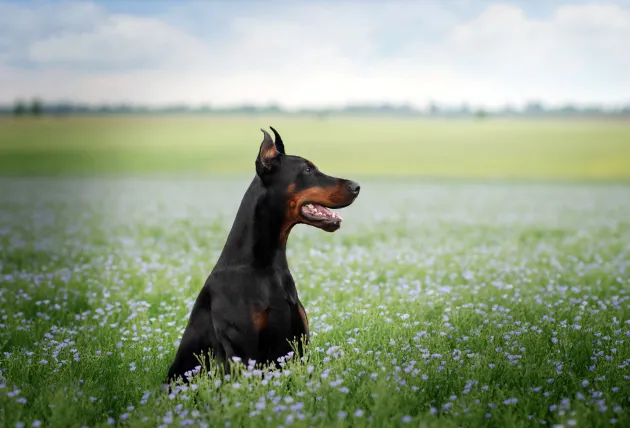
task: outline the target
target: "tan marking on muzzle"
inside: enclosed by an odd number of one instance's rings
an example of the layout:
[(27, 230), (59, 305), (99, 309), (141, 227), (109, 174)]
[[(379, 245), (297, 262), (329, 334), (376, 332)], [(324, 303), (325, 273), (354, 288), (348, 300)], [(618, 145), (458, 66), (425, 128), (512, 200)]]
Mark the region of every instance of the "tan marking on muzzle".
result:
[[(285, 245), (289, 234), (293, 226), (301, 221), (301, 216), (300, 211), (303, 204), (309, 202), (327, 206), (333, 206), (345, 202), (342, 187), (342, 182), (336, 185), (327, 187), (311, 187), (296, 193), (289, 191), (288, 199), (288, 204), (284, 222), (281, 229), (281, 240)], [(296, 188), (292, 183), (287, 190)]]

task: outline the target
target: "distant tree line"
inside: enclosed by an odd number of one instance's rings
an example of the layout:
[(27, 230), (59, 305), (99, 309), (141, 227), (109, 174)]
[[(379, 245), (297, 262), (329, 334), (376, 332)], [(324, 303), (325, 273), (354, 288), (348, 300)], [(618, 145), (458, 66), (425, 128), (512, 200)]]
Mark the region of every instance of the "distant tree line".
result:
[(519, 108), (508, 106), (498, 109), (488, 109), (481, 107), (472, 107), (464, 103), (458, 107), (440, 106), (434, 102), (423, 108), (417, 108), (407, 104), (352, 105), (334, 109), (309, 109), (287, 110), (274, 105), (262, 106), (245, 105), (231, 108), (215, 108), (208, 106), (195, 107), (184, 105), (175, 105), (160, 107), (134, 106), (126, 104), (104, 105), (97, 106), (67, 102), (45, 104), (40, 99), (36, 98), (28, 102), (19, 99), (11, 106), (0, 106), (0, 115), (28, 116), (101, 115), (119, 115), (188, 114), (237, 115), (308, 115), (324, 118), (331, 116), (415, 116), (440, 117), (470, 117), (480, 119), (488, 117), (537, 117), (541, 116), (562, 117), (585, 116), (630, 116), (630, 105), (617, 108), (591, 107), (580, 107), (569, 104), (561, 107), (545, 107), (541, 102), (530, 102)]
[(43, 114), (43, 106), (42, 101), (36, 98), (29, 103), (22, 100), (17, 100), (11, 110), (12, 114), (16, 116), (24, 116), (28, 115), (33, 116), (39, 116)]

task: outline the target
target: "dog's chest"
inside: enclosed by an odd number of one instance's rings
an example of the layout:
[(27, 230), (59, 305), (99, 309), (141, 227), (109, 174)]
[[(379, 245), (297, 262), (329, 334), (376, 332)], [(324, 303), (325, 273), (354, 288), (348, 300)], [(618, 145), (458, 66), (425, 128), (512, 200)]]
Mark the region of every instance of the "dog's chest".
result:
[(296, 305), (299, 301), (296, 287), (293, 279), (289, 271), (279, 271), (273, 276), (271, 290), (272, 297), (277, 299), (280, 296), (292, 306)]
[[(265, 291), (261, 290), (265, 297), (257, 301), (256, 311), (265, 317), (265, 327), (276, 334), (292, 336), (299, 332), (304, 333), (304, 330), (308, 331), (305, 311), (299, 299), (296, 287), (293, 279), (289, 272), (284, 271), (269, 278), (267, 283), (261, 285)], [(286, 329), (286, 332), (281, 333), (279, 332)]]

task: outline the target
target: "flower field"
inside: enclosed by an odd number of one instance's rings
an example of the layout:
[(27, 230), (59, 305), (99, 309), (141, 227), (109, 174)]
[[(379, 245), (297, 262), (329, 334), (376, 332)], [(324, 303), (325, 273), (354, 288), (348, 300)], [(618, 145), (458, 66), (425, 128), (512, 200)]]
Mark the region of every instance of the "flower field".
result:
[(192, 384), (166, 393), (160, 388), (197, 294), (221, 250), (250, 175), (236, 177), (118, 178), (2, 178), (0, 184), (0, 425), (8, 427), (67, 426), (234, 426), (333, 427), (337, 426), (506, 427), (544, 426), (556, 427), (630, 426), (630, 188), (624, 184), (480, 182), (434, 182), (401, 179), (359, 179), (363, 192), (354, 204), (340, 212), (344, 219), (341, 229), (332, 234), (304, 226), (295, 227), (288, 244), (289, 263), (310, 321), (311, 341), (304, 361), (289, 357), (280, 372), (239, 366), (227, 377), (213, 371), (196, 376)]

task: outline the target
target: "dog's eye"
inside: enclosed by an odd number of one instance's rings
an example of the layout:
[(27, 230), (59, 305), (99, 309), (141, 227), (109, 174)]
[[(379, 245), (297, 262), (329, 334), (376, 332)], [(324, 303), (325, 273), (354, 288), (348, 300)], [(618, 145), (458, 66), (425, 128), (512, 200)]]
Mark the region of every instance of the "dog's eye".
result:
[(305, 171), (306, 174), (310, 174), (312, 172), (312, 168), (309, 166), (307, 166), (304, 171)]

